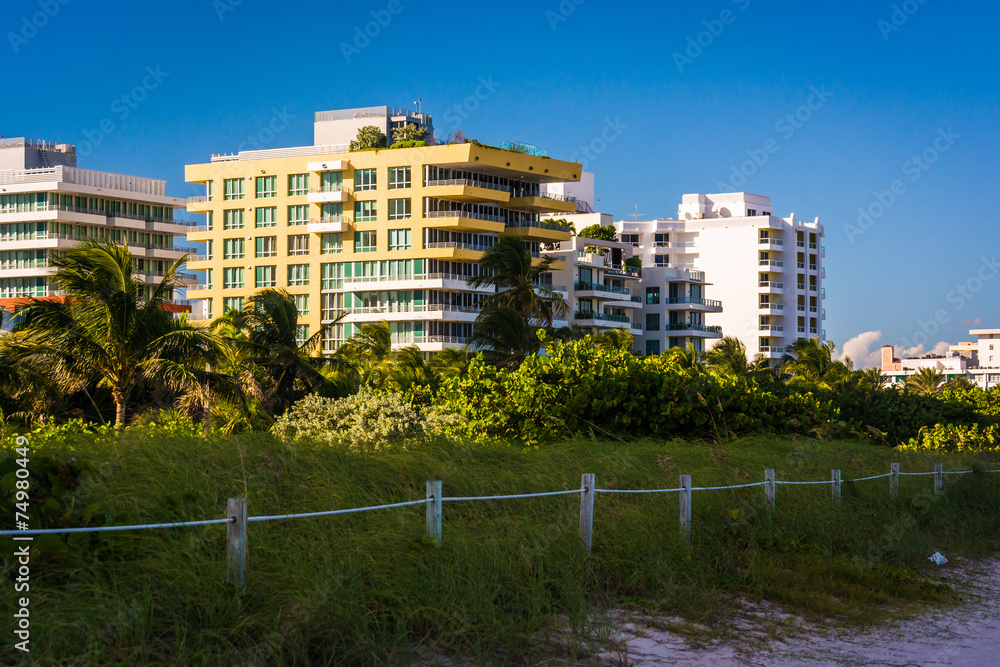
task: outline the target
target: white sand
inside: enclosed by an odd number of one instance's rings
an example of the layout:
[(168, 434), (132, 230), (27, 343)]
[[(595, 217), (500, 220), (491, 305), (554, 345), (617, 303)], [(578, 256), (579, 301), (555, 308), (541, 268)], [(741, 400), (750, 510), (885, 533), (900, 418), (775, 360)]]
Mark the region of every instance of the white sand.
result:
[[(742, 641), (715, 642), (703, 647), (695, 647), (676, 633), (655, 628), (660, 623), (636, 621), (620, 626), (621, 651), (606, 651), (603, 657), (611, 664), (621, 664), (621, 655), (627, 647), (628, 665), (703, 665), (717, 667), (744, 665), (863, 665), (926, 666), (937, 665), (1000, 666), (1000, 559), (962, 566), (946, 564), (939, 571), (967, 602), (958, 607), (938, 611), (934, 610), (866, 632), (827, 631), (791, 623), (788, 616), (764, 609), (753, 610), (748, 618), (736, 621), (737, 626), (745, 629)], [(773, 636), (764, 631), (770, 625), (774, 629)]]

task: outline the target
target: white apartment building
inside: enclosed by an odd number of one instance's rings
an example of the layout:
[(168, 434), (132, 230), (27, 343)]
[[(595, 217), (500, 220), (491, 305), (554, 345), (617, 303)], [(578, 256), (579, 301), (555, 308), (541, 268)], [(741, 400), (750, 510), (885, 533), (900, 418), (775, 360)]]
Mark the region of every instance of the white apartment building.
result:
[[(741, 193), (687, 194), (683, 196), (677, 219), (638, 221), (621, 220), (614, 223), (622, 241), (633, 245), (643, 260), (644, 274), (648, 267), (691, 272), (703, 280), (688, 282), (687, 293), (677, 296), (695, 300), (684, 305), (698, 306), (682, 316), (714, 332), (737, 337), (745, 344), (749, 359), (759, 354), (768, 359), (780, 359), (789, 345), (798, 339), (811, 338), (825, 341), (823, 298), (824, 266), (823, 227), (818, 218), (812, 221), (798, 220), (794, 213), (785, 219), (774, 215), (770, 197)], [(712, 295), (726, 304), (708, 303), (700, 289), (706, 274), (711, 279)]]
[(900, 384), (923, 368), (931, 368), (943, 374), (945, 382), (961, 377), (965, 377), (982, 388), (987, 389), (1000, 386), (1000, 329), (976, 329), (969, 332), (979, 339), (975, 342), (961, 342), (957, 345), (951, 346), (945, 355), (927, 354), (901, 358), (896, 358), (894, 345), (882, 346), (881, 372), (888, 377), (891, 385)]
[[(638, 339), (642, 332), (641, 270), (637, 267), (626, 266), (625, 261), (632, 256), (631, 247), (622, 243), (574, 236), (570, 239), (543, 246), (542, 256), (555, 259), (565, 267), (552, 270), (544, 277), (546, 286), (562, 294), (569, 305), (567, 321), (587, 329), (598, 331), (613, 328), (626, 328)], [(564, 216), (576, 225), (577, 230), (592, 224), (611, 224), (611, 215), (593, 213)], [(557, 327), (566, 323), (557, 321), (553, 324)]]
[[(135, 258), (142, 280), (148, 291), (161, 280), (169, 265), (196, 249), (175, 245), (175, 237), (187, 235), (189, 223), (174, 219), (174, 211), (186, 207), (186, 200), (166, 195), (166, 181), (78, 168), (75, 146), (25, 138), (0, 139), (0, 306), (10, 312), (30, 298), (61, 297), (49, 280), (55, 270), (49, 262), (55, 255), (85, 239), (107, 239), (126, 244)], [(171, 308), (176, 312), (191, 311), (187, 302), (177, 300)], [(185, 284), (192, 285), (198, 282), (193, 274), (181, 274)]]

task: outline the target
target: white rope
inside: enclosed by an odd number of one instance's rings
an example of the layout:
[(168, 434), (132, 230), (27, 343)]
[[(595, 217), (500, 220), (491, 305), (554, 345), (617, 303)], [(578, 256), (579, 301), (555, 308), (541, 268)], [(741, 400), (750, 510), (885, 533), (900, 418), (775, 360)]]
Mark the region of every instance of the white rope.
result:
[(633, 493), (637, 494), (656, 493), (666, 493), (682, 491), (684, 489), (676, 488), (670, 489), (661, 489), (639, 490), (629, 490), (607, 489), (595, 489), (595, 492), (604, 493), (610, 493), (629, 494)]
[(691, 489), (692, 491), (715, 490), (720, 490), (744, 488), (759, 486), (766, 484), (766, 482), (759, 482), (755, 483), (750, 483), (746, 484), (729, 486), (707, 487), (694, 487)]
[(313, 512), (309, 513), (248, 517), (247, 522), (254, 522), (276, 520), (294, 518), (301, 518), (325, 516), (353, 513), (384, 509), (410, 506), (429, 503), (429, 499), (422, 499), (420, 500), (412, 501), (369, 507)]
[(931, 475), (938, 474), (935, 472), (899, 472), (898, 474), (902, 476), (912, 476)]
[(886, 474), (877, 475), (866, 477), (847, 480), (842, 481), (848, 481), (852, 482), (863, 481), (882, 478), (891, 476), (894, 473), (884, 473)]
[(441, 502), (467, 501), (474, 500), (495, 500), (525, 498), (551, 496), (574, 494), (582, 493), (584, 489), (571, 489), (571, 490), (551, 492), (509, 495), (486, 496), (476, 497), (443, 497)]
[(130, 530), (168, 528), (232, 523), (232, 518), (219, 519), (155, 524), (137, 525), (111, 526), (72, 528), (41, 529), (23, 530), (10, 530), (0, 531), (0, 535), (10, 535), (14, 536), (25, 535), (80, 533), (106, 532)]
[(966, 474), (974, 472), (973, 470), (967, 470), (963, 471), (942, 471), (942, 474)]
[(833, 480), (811, 481), (787, 481), (775, 480), (774, 483), (777, 484), (800, 485), (828, 484), (832, 484), (835, 482)]

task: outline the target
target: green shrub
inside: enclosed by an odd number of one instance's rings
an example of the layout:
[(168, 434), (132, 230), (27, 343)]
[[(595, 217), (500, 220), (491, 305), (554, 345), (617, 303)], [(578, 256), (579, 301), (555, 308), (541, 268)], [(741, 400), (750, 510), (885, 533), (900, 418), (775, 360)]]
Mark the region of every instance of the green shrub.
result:
[(286, 440), (300, 439), (343, 444), (362, 450), (379, 450), (404, 444), (454, 427), (454, 420), (449, 418), (444, 409), (433, 410), (430, 419), (426, 418), (399, 394), (394, 392), (375, 393), (365, 387), (355, 395), (337, 399), (308, 395), (296, 403), (295, 407), (277, 419), (271, 430), (275, 435)]
[(913, 451), (923, 450), (969, 452), (990, 451), (1000, 451), (1000, 428), (994, 425), (990, 425), (981, 429), (977, 423), (970, 426), (950, 424), (937, 424), (932, 427), (921, 427), (916, 438), (911, 438), (907, 444), (901, 445), (898, 449)]
[(429, 145), (427, 141), (415, 140), (409, 140), (405, 141), (398, 141), (393, 143), (388, 147), (391, 149), (402, 148), (421, 147)]

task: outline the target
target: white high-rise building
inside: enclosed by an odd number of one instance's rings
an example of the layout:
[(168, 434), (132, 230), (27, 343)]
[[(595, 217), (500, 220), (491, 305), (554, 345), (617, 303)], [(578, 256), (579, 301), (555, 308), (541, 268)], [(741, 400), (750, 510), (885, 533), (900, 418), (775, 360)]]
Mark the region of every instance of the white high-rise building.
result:
[[(678, 218), (647, 221), (618, 221), (614, 223), (622, 241), (632, 244), (643, 261), (643, 277), (646, 282), (647, 267), (683, 271), (703, 271), (712, 285), (712, 296), (724, 303), (725, 307), (699, 303), (698, 324), (713, 330), (721, 326), (721, 334), (738, 337), (745, 345), (749, 359), (760, 353), (766, 359), (779, 359), (785, 352), (785, 348), (798, 339), (813, 338), (825, 340), (823, 299), (825, 270), (822, 264), (825, 253), (822, 243), (823, 227), (818, 218), (812, 221), (798, 220), (793, 213), (785, 219), (774, 215), (770, 197), (741, 193), (685, 194), (679, 207)], [(705, 300), (699, 290), (696, 298)], [(690, 291), (684, 297), (693, 298)]]
[[(186, 200), (166, 195), (166, 181), (78, 168), (75, 146), (24, 138), (0, 139), (0, 307), (11, 312), (30, 298), (62, 298), (51, 283), (52, 257), (86, 239), (108, 239), (129, 246), (147, 293), (160, 282), (169, 265), (195, 249), (175, 245), (175, 237), (186, 236), (191, 224), (174, 218), (174, 211), (185, 207)], [(188, 303), (176, 302), (170, 306), (175, 312), (190, 311)], [(191, 286), (198, 281), (193, 274), (181, 274), (183, 282)]]

